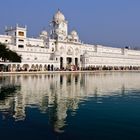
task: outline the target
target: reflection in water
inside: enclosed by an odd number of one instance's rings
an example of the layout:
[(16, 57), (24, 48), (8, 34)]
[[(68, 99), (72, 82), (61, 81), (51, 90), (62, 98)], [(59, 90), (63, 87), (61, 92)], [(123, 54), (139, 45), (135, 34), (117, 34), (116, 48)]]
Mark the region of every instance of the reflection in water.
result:
[(12, 94), (13, 92), (14, 94), (17, 88), (16, 86), (12, 85), (8, 85), (6, 86), (1, 86), (0, 91), (0, 100), (4, 100), (7, 96)]
[[(64, 132), (64, 128), (67, 123), (66, 119), (68, 116), (68, 111), (70, 111), (73, 116), (77, 111), (81, 104), (90, 99), (91, 97), (95, 99), (97, 103), (102, 103), (102, 98), (113, 96), (127, 96), (127, 91), (134, 90), (140, 90), (140, 78), (139, 73), (95, 73), (90, 74), (88, 73), (76, 73), (70, 74), (59, 74), (37, 75), (16, 75), (1, 77), (0, 80), (1, 93), (4, 98), (0, 98), (0, 110), (3, 114), (3, 119), (6, 119), (11, 116), (16, 119), (14, 121), (24, 120), (26, 117), (26, 113), (25, 108), (37, 108), (43, 113), (47, 113), (49, 117), (49, 122), (53, 127), (54, 131), (60, 133)], [(11, 90), (7, 88), (4, 92), (2, 86), (14, 85)]]

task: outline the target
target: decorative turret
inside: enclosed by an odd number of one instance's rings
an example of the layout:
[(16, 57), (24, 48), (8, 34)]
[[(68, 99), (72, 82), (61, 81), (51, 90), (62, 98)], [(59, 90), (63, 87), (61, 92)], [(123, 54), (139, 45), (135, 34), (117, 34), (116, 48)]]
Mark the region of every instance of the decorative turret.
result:
[(24, 27), (19, 27), (18, 23), (16, 26), (17, 27), (13, 27), (7, 28), (7, 26), (5, 31), (6, 35), (12, 36), (12, 44), (16, 44), (16, 48), (18, 49), (22, 49), (26, 47), (26, 37), (27, 27), (26, 26)]
[(40, 34), (40, 38), (45, 39), (43, 38), (47, 39), (48, 38), (48, 34), (47, 31), (43, 30)]
[(52, 27), (51, 34), (51, 38), (54, 39), (61, 41), (62, 41), (66, 40), (68, 32), (68, 25), (66, 24), (68, 24), (66, 20), (65, 21), (65, 17), (59, 9), (57, 12), (53, 17), (53, 19), (51, 23), (51, 29)]
[(47, 45), (48, 38), (48, 34), (46, 30), (44, 30), (40, 33), (39, 38), (42, 39), (44, 42), (44, 46), (47, 47), (48, 43)]
[(80, 41), (79, 40), (79, 37), (76, 31), (74, 29), (71, 33), (72, 40), (76, 42)]
[(69, 36), (68, 34), (68, 40), (74, 42), (79, 42), (79, 37), (76, 31), (74, 29), (70, 34)]
[(59, 9), (55, 15), (54, 14), (53, 20), (55, 23), (60, 24), (60, 23), (65, 21), (65, 17), (61, 12)]

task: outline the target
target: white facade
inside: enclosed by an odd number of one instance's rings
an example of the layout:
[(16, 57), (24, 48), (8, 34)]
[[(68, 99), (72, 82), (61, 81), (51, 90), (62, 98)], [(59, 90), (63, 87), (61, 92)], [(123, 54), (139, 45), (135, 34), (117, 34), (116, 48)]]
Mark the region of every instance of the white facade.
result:
[(106, 46), (98, 45), (83, 44), (79, 39), (78, 33), (76, 31), (72, 31), (69, 35), (68, 32), (68, 21), (66, 21), (65, 16), (58, 10), (56, 14), (55, 14), (51, 23), (51, 30), (49, 35), (46, 31), (42, 31), (39, 36), (38, 38), (28, 38), (27, 35), (27, 27), (19, 27), (18, 25), (14, 28), (6, 28), (5, 31), (6, 35), (0, 35), (0, 41), (1, 43), (5, 43), (10, 49), (15, 51), (20, 55), (22, 56), (22, 63), (17, 65), (20, 67), (26, 67), (27, 70), (34, 69), (45, 70), (52, 69), (70, 69), (73, 67), (77, 68), (98, 67), (139, 67), (140, 65), (140, 51), (132, 50), (124, 48), (115, 48)]

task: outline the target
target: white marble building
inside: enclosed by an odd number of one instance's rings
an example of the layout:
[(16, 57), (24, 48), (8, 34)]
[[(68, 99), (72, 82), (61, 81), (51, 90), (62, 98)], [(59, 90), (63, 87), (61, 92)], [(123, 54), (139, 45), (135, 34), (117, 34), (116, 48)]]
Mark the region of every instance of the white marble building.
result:
[(0, 42), (6, 44), (10, 49), (15, 51), (22, 56), (22, 63), (18, 64), (12, 64), (11, 70), (14, 70), (18, 68), (22, 68), (28, 70), (42, 70), (65, 69), (72, 69), (92, 67), (96, 68), (111, 67), (112, 69), (116, 67), (140, 67), (140, 51), (128, 49), (129, 48), (117, 48), (99, 45), (83, 44), (80, 40), (78, 34), (75, 30), (69, 33), (68, 30), (68, 22), (63, 15), (59, 9), (54, 16), (50, 26), (51, 26), (50, 34), (45, 30), (40, 33), (39, 37), (35, 38), (27, 38), (27, 27), (20, 27), (17, 25), (14, 29), (13, 27), (9, 28), (6, 27), (5, 31), (5, 35), (0, 35)]

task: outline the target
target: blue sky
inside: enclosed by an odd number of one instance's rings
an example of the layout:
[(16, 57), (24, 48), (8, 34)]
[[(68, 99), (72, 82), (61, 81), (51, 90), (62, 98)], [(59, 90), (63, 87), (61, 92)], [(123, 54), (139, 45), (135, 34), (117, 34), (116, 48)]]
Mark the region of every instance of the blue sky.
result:
[(5, 25), (9, 26), (13, 26), (17, 23), (23, 25), (28, 25), (28, 36), (38, 36), (39, 32), (43, 29), (49, 27), (49, 23), (54, 15), (58, 8), (64, 13), (66, 18), (69, 22), (69, 30), (75, 29), (77, 30), (82, 41), (87, 43), (107, 45), (117, 47), (131, 46), (134, 47), (140, 47), (140, 0), (0, 0), (0, 33), (3, 33)]

